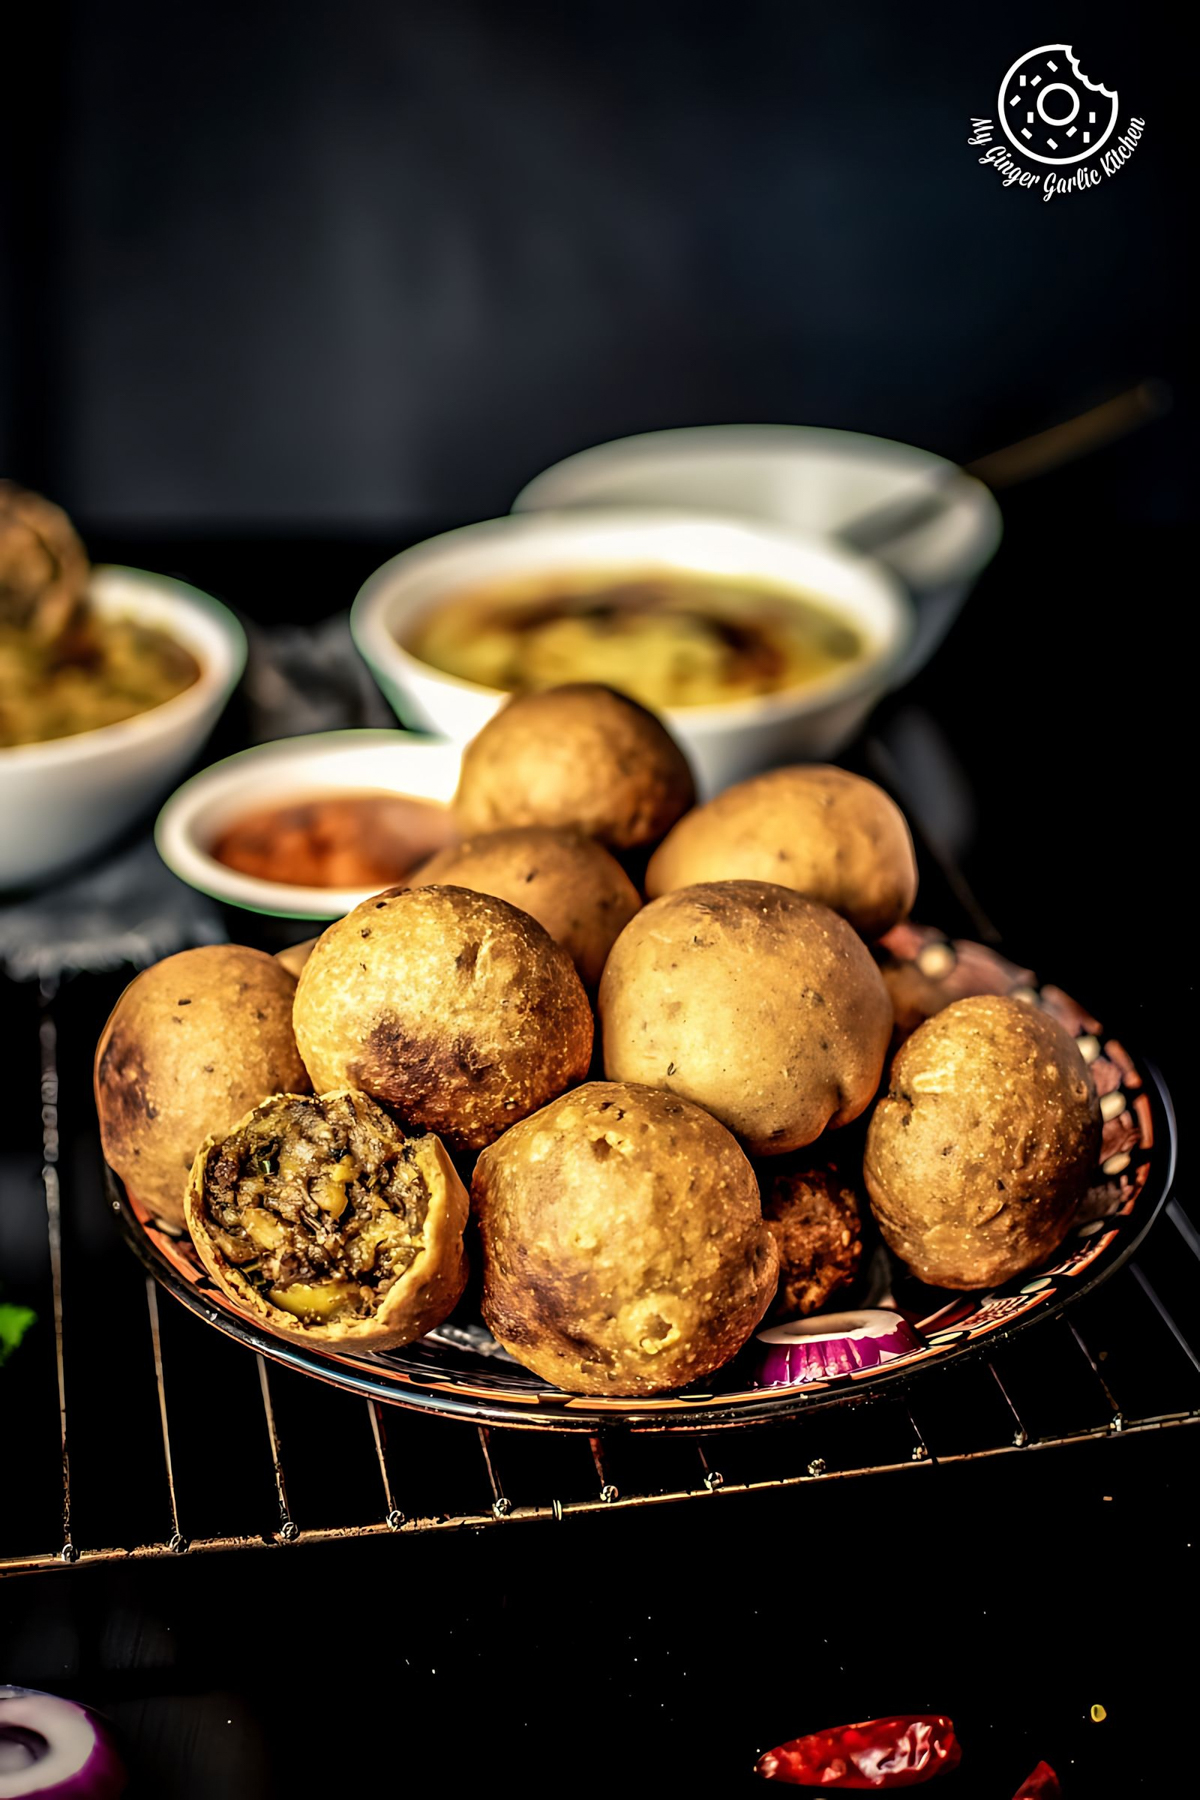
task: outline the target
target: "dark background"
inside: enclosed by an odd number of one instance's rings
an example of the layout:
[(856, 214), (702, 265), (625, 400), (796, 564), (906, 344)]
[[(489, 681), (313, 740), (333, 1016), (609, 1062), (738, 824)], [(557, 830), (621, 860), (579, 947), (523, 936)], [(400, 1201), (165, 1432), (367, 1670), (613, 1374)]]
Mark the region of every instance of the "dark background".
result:
[[(7, 24), (0, 288), (0, 468), (66, 504), (99, 554), (186, 574), (264, 623), (340, 610), (381, 557), (430, 530), (503, 511), (522, 482), (563, 453), (621, 433), (687, 422), (783, 420), (867, 430), (970, 458), (1155, 375), (1176, 394), (1169, 419), (1005, 498), (1006, 543), (938, 657), (886, 721), (892, 742), (931, 729), (966, 798), (960, 849), (970, 878), (1015, 953), (1062, 982), (1166, 1066), (1180, 1097), (1191, 1078), (1195, 988), (1185, 895), (1195, 803), (1191, 739), (1191, 393), (1184, 318), (1191, 115), (1175, 12), (1152, 6), (492, 5), (46, 5)], [(1182, 1433), (896, 1479), (505, 1534), (305, 1551), (306, 1563), (251, 1556), (15, 1581), (0, 1598), (4, 1675), (111, 1702), (174, 1794), (256, 1794), (353, 1769), (464, 1794), (507, 1780), (528, 1793), (753, 1791), (747, 1764), (766, 1742), (816, 1724), (914, 1706), (955, 1711), (974, 1753), (950, 1791), (1007, 1798), (1039, 1755), (1057, 1760), (1067, 1797), (1185, 1791), (1163, 1728), (1180, 1696), (1174, 1632), (1196, 1603)], [(1148, 124), (1134, 159), (1096, 191), (1052, 201), (1006, 189), (964, 140), (1017, 54), (1060, 38)], [(1086, 1719), (1095, 1699), (1110, 1706), (1105, 1738)]]
[[(1150, 373), (1179, 376), (1190, 112), (1173, 12), (1151, 5), (809, 5), (796, 0), (747, 0), (738, 6), (581, 0), (556, 5), (282, 0), (167, 8), (148, 0), (51, 4), (15, 10), (6, 27), (9, 245), (0, 273), (0, 460), (95, 525), (393, 532), (502, 513), (523, 481), (565, 452), (626, 432), (689, 422), (788, 420), (867, 430), (968, 459)], [(1073, 42), (1085, 71), (1121, 91), (1121, 117), (1144, 116), (1148, 131), (1129, 166), (1094, 192), (1053, 201), (1008, 190), (966, 144), (970, 114), (992, 114), (1004, 69), (1047, 34)], [(1158, 450), (1094, 475), (1092, 492), (1131, 518), (1178, 517), (1184, 484), (1163, 430)]]

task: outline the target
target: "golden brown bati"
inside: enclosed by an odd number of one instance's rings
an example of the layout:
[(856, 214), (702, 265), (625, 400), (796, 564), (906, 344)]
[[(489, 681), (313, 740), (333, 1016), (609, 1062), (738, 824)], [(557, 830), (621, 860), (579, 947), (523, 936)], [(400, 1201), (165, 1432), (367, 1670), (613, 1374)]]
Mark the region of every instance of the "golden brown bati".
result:
[(291, 945), (276, 953), (275, 960), (297, 980), (317, 940), (315, 936), (295, 945)]
[(467, 1271), (462, 1239), (469, 1212), (468, 1196), (442, 1145), (433, 1134), (411, 1140), (380, 1107), (363, 1095), (347, 1090), (316, 1096), (278, 1094), (250, 1111), (230, 1133), (207, 1140), (196, 1156), (186, 1195), (186, 1226), (210, 1276), (242, 1309), (280, 1336), (378, 1351), (416, 1340), (444, 1320), (463, 1293)]
[(197, 1148), (209, 1134), (227, 1132), (248, 1108), (277, 1091), (306, 1091), (310, 1083), (292, 1034), (294, 979), (273, 957), (246, 947), (217, 944), (181, 952), (144, 971), (126, 988), (100, 1036), (95, 1059), (95, 1096), (105, 1158), (138, 1199), (169, 1225), (182, 1226), (184, 1191)]
[(780, 1252), (780, 1276), (772, 1317), (786, 1319), (813, 1314), (854, 1283), (862, 1260), (862, 1217), (856, 1191), (835, 1163), (828, 1162), (810, 1166), (779, 1169), (769, 1164), (760, 1177), (764, 1216)]
[(409, 885), (449, 884), (497, 896), (531, 915), (568, 951), (586, 988), (594, 992), (613, 942), (642, 904), (636, 888), (615, 858), (600, 843), (577, 832), (535, 827), (521, 827), (481, 835), (437, 853), (411, 876)]
[(588, 1394), (650, 1395), (687, 1385), (723, 1366), (746, 1342), (769, 1305), (777, 1280), (777, 1251), (762, 1217), (755, 1174), (731, 1135), (702, 1109), (661, 1091), (620, 1083), (592, 1082), (563, 1097), (513, 1129), (479, 1158), (471, 1191), (483, 1250), (483, 1315), (492, 1332), (518, 1361), (561, 1389)]
[(1099, 1150), (1101, 1126), (1095, 1084), (1072, 1038), (1051, 1016), (1030, 1003), (996, 995), (958, 1000), (920, 1026), (899, 1050), (892, 1065), (887, 1094), (878, 1104), (868, 1127), (864, 1174), (873, 1210), (889, 1248), (922, 1280), (934, 1286), (968, 1290), (998, 1284), (1038, 1264), (1061, 1244), (1090, 1181)]
[(316, 1091), (348, 1086), (367, 1093), (396, 1112), (406, 1124), (437, 1132), (455, 1149), (478, 1149), (588, 1073), (594, 1023), (585, 992), (569, 956), (534, 919), (500, 899), (451, 886), (397, 889), (365, 901), (322, 933), (300, 975), (293, 1011), (297, 1042)]
[(625, 696), (598, 684), (575, 684), (514, 696), (486, 725), (465, 749), (455, 810), (465, 834), (532, 825), (579, 830), (621, 851), (656, 842), (694, 802), (694, 783), (685, 755), (656, 716)]
[(828, 1127), (843, 1126), (863, 1111), (876, 1093), (891, 1032), (892, 1010), (881, 976), (863, 942), (842, 918), (786, 888), (764, 882), (728, 881), (683, 888), (645, 906), (615, 942), (598, 994), (606, 1076), (663, 1087), (701, 1104), (732, 1130), (752, 1155), (775, 1155), (802, 1148)]
[(60, 634), (80, 606), (89, 581), (90, 561), (66, 513), (43, 497), (7, 481), (0, 481), (0, 624), (28, 628), (43, 642), (50, 642)]
[(647, 892), (652, 898), (700, 882), (747, 879), (778, 883), (825, 905), (848, 920), (864, 938), (877, 938), (910, 912), (917, 890), (917, 872), (911, 835), (900, 808), (874, 783), (832, 766), (807, 765), (773, 770), (736, 785), (681, 819), (652, 857), (647, 872)]

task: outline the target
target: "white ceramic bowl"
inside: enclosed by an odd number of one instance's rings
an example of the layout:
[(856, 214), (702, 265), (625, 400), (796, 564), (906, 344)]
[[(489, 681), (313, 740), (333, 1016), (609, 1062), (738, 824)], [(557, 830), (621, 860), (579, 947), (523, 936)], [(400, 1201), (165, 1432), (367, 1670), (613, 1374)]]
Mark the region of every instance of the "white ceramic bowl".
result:
[(888, 547), (886, 561), (917, 596), (917, 624), (908, 653), (894, 674), (898, 684), (928, 661), (1003, 535), (1000, 510), (988, 487), (941, 457), (904, 443), (836, 430), (784, 425), (721, 425), (659, 431), (602, 444), (569, 457), (535, 477), (515, 499), (514, 512), (597, 506), (683, 508), (741, 516), (814, 536), (828, 536), (864, 513), (938, 486), (946, 509)]
[(246, 636), (234, 615), (216, 600), (176, 580), (131, 569), (103, 565), (94, 569), (89, 594), (98, 613), (135, 618), (166, 630), (197, 659), (201, 672), (195, 684), (166, 702), (130, 719), (48, 742), (0, 748), (0, 889), (37, 883), (83, 860), (113, 839), (168, 788), (203, 746), (241, 675), (246, 659)]
[(700, 789), (706, 795), (781, 760), (830, 758), (851, 738), (888, 685), (911, 637), (911, 606), (898, 581), (878, 564), (837, 551), (834, 547), (738, 520), (681, 512), (586, 510), (513, 516), (461, 528), (417, 545), (380, 567), (361, 589), (350, 615), (355, 643), (402, 721), (462, 744), (475, 735), (508, 696), (442, 672), (406, 650), (398, 639), (438, 600), (480, 584), (543, 570), (648, 567), (752, 578), (795, 587), (827, 600), (858, 627), (867, 648), (854, 664), (802, 689), (714, 705), (667, 710), (663, 717), (692, 760)]
[(210, 855), (211, 846), (222, 831), (250, 810), (299, 799), (369, 791), (404, 794), (420, 799), (449, 803), (457, 785), (462, 750), (456, 746), (419, 739), (401, 731), (345, 730), (298, 737), (258, 746), (229, 757), (198, 773), (175, 792), (159, 813), (155, 836), (160, 855), (176, 875), (195, 888), (227, 904), (271, 917), (319, 921), (338, 919), (378, 889), (310, 888), (268, 881), (230, 869)]

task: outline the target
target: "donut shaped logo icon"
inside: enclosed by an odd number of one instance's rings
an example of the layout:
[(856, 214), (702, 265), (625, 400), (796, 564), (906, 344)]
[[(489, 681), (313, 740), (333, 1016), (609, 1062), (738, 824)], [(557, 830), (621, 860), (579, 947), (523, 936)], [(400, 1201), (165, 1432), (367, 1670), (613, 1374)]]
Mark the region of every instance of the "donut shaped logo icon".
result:
[(1053, 43), (1030, 51), (1013, 63), (1003, 79), (998, 96), (998, 115), (1005, 135), (1022, 156), (1044, 164), (1058, 165), (1075, 163), (1095, 154), (1109, 138), (1117, 122), (1118, 93), (1084, 77), (1070, 45)]

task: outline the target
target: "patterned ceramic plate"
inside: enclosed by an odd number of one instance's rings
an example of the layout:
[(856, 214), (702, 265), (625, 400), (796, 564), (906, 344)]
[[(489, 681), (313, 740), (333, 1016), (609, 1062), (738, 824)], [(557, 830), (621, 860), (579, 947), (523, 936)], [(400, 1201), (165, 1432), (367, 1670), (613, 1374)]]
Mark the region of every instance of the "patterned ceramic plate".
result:
[(134, 1250), (164, 1288), (200, 1317), (270, 1359), (370, 1398), (496, 1424), (594, 1431), (619, 1425), (640, 1430), (704, 1431), (774, 1419), (912, 1376), (926, 1367), (991, 1348), (1015, 1331), (1052, 1316), (1112, 1273), (1136, 1247), (1171, 1189), (1176, 1134), (1169, 1098), (1159, 1076), (1060, 990), (975, 943), (948, 940), (936, 931), (906, 923), (885, 939), (887, 973), (902, 1029), (969, 993), (1014, 994), (1051, 1012), (1075, 1036), (1096, 1080), (1104, 1123), (1100, 1159), (1090, 1193), (1055, 1261), (993, 1292), (965, 1295), (918, 1287), (897, 1268), (893, 1298), (916, 1331), (918, 1347), (879, 1366), (796, 1387), (762, 1389), (750, 1386), (749, 1351), (698, 1387), (653, 1400), (576, 1397), (548, 1387), (505, 1354), (476, 1319), (457, 1319), (415, 1345), (378, 1354), (340, 1355), (276, 1338), (241, 1313), (202, 1270), (187, 1240), (171, 1237), (111, 1176), (112, 1201)]

